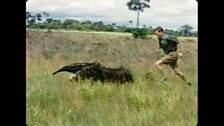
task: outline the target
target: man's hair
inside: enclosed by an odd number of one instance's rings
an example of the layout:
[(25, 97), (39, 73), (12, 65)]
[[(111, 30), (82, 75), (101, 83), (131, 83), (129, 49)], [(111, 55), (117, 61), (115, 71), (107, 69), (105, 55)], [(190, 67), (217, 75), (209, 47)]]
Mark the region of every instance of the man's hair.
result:
[(163, 32), (163, 28), (160, 26), (156, 27), (153, 31), (156, 32), (154, 31)]

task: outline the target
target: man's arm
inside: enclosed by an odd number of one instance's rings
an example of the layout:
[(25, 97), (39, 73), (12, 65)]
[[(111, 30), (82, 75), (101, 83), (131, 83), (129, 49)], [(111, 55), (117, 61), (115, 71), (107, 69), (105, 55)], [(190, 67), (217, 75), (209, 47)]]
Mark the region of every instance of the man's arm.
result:
[(182, 47), (180, 43), (178, 43), (177, 46), (178, 54), (180, 58), (183, 56), (183, 52)]

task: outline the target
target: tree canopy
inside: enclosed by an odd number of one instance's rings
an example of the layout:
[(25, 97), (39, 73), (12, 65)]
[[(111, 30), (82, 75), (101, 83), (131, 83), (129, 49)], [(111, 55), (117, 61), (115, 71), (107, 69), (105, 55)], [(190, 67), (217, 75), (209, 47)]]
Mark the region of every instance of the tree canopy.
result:
[[(72, 19), (66, 19), (64, 20), (51, 18), (49, 13), (45, 12), (42, 13), (32, 14), (30, 12), (26, 12), (26, 27), (29, 29), (49, 29), (47, 30), (56, 29), (62, 29), (73, 30), (92, 31), (102, 31), (119, 32), (123, 32), (136, 33), (137, 37), (139, 34), (143, 35), (144, 38), (146, 34), (153, 34), (153, 29), (155, 29), (151, 26), (142, 25), (145, 26), (141, 29), (137, 30), (130, 25), (117, 25), (119, 24), (114, 22), (110, 24), (106, 24), (102, 21), (98, 21), (94, 22), (89, 20), (84, 21), (80, 21)], [(168, 34), (178, 36), (197, 36), (197, 32), (192, 32), (193, 28), (193, 27), (187, 24), (186, 24), (182, 26), (177, 30), (176, 31), (174, 30), (164, 29), (165, 33)], [(131, 20), (127, 20), (127, 24), (130, 24), (134, 22)]]
[(149, 2), (151, 1), (149, 0), (131, 0), (125, 5), (127, 5), (129, 10), (136, 11), (137, 11), (137, 28), (139, 28), (139, 19), (140, 11), (143, 12), (145, 8), (150, 8)]

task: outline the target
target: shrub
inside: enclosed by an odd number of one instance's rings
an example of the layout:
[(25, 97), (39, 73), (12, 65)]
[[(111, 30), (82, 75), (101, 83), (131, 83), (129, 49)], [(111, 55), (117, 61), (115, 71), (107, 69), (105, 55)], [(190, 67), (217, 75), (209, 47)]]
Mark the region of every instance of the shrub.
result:
[(137, 28), (136, 29), (132, 29), (132, 34), (134, 38), (138, 38), (139, 37), (143, 39), (145, 39), (149, 33), (147, 29), (148, 28), (140, 28), (142, 29)]

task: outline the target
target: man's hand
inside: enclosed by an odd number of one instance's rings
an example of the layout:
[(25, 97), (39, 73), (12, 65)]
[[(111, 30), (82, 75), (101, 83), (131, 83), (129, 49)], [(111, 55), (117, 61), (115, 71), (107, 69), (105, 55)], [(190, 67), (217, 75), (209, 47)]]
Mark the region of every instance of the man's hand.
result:
[(181, 59), (183, 55), (183, 52), (179, 52), (178, 55)]

